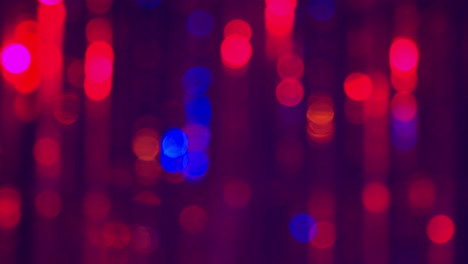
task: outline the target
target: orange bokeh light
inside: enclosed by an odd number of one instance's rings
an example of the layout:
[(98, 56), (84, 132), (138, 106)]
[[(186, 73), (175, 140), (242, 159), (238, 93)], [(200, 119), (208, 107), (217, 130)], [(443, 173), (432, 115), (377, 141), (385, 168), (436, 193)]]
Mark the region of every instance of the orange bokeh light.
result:
[(435, 243), (439, 244), (443, 244), (449, 242), (453, 238), (455, 231), (455, 227), (453, 222), (451, 218), (445, 215), (437, 215), (432, 218), (429, 222), (427, 226), (427, 233), (430, 240)]
[(368, 76), (362, 73), (351, 73), (345, 80), (344, 85), (344, 89), (347, 96), (351, 99), (357, 101), (362, 101), (368, 99), (371, 95), (373, 90), (373, 86), (372, 81)]
[(364, 206), (369, 212), (377, 214), (387, 212), (390, 202), (390, 193), (388, 189), (384, 184), (376, 182), (368, 183), (364, 188), (362, 195), (362, 199)]
[(155, 159), (160, 150), (159, 135), (154, 129), (148, 128), (144, 128), (137, 131), (133, 139), (132, 149), (135, 155), (141, 160), (146, 161), (150, 161)]

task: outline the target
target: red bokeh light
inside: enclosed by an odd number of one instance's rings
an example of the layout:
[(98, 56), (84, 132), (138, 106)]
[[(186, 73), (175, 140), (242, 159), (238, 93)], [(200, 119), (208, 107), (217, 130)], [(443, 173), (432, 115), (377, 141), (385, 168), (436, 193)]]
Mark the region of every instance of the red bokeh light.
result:
[(389, 58), (391, 67), (397, 70), (404, 72), (410, 71), (416, 68), (418, 63), (419, 57), (419, 52), (417, 47), (415, 43), (411, 40), (404, 38), (396, 38), (392, 44), (390, 50)]
[(116, 249), (122, 249), (129, 245), (131, 238), (131, 233), (129, 227), (123, 223), (119, 222), (109, 222), (104, 225), (103, 232), (103, 239), (105, 246)]
[(272, 12), (278, 15), (287, 15), (293, 13), (295, 11), (297, 4), (296, 0), (267, 0), (266, 3), (266, 8)]
[(277, 66), (277, 70), (278, 74), (282, 79), (289, 78), (300, 79), (302, 76), (304, 72), (304, 64), (302, 58), (294, 54), (289, 54), (291, 55), (285, 55), (281, 57), (278, 61)]
[(191, 233), (198, 233), (202, 232), (205, 228), (207, 221), (207, 216), (205, 210), (199, 206), (195, 205), (191, 205), (184, 208), (181, 212), (179, 216), (179, 222), (182, 228), (188, 232)]
[(112, 26), (109, 20), (108, 19), (100, 18), (95, 18), (91, 20), (87, 23), (86, 30), (86, 36), (88, 41), (90, 42), (99, 41), (103, 41), (109, 43), (113, 42), (112, 41)]
[(57, 192), (53, 191), (42, 191), (36, 196), (35, 203), (38, 214), (46, 218), (53, 218), (59, 215), (60, 212), (62, 208), (62, 204), (60, 195)]
[(321, 221), (316, 224), (317, 233), (316, 235), (311, 242), (312, 245), (318, 248), (325, 249), (330, 247), (335, 243), (336, 237), (336, 230), (334, 224), (330, 222), (326, 221)]
[(63, 1), (61, 0), (39, 0), (39, 2), (41, 2), (43, 4), (50, 5), (54, 5), (59, 3)]
[(250, 40), (252, 36), (252, 32), (251, 28), (249, 24), (243, 20), (239, 19), (236, 19), (231, 21), (225, 26), (224, 31), (224, 37), (227, 38), (234, 35), (239, 36), (249, 41)]
[(432, 181), (428, 179), (418, 179), (410, 184), (408, 192), (408, 201), (410, 206), (414, 208), (424, 209), (428, 209), (432, 207), (435, 200), (435, 187)]
[(445, 215), (437, 215), (432, 218), (429, 222), (427, 226), (427, 232), (429, 239), (435, 243), (439, 244), (443, 244), (448, 242), (452, 239), (455, 232), (455, 227), (453, 222), (451, 218)]
[(108, 215), (110, 211), (111, 207), (111, 203), (107, 195), (101, 192), (92, 192), (88, 194), (87, 194), (84, 200), (84, 211), (86, 216), (91, 219), (96, 220), (100, 220), (105, 219)]
[(16, 189), (9, 187), (0, 188), (0, 228), (8, 230), (14, 228), (19, 222), (21, 218), (21, 199), (20, 195)]
[(417, 111), (417, 102), (413, 94), (399, 93), (397, 93), (393, 98), (391, 102), (391, 109), (393, 117), (400, 121), (406, 122), (411, 120), (416, 117)]
[(18, 74), (23, 72), (27, 70), (31, 64), (31, 55), (28, 49), (24, 45), (17, 43), (13, 43), (8, 45), (3, 48), (1, 58), (4, 69), (10, 73), (14, 74)]
[(113, 0), (86, 0), (86, 5), (87, 7), (92, 13), (97, 14), (103, 14), (107, 12), (111, 8)]
[(237, 208), (241, 208), (247, 205), (250, 199), (251, 195), (251, 190), (249, 185), (243, 181), (241, 180), (238, 180), (227, 183), (224, 187), (224, 199), (225, 203), (232, 207)]
[(252, 55), (252, 49), (251, 45), (248, 40), (244, 38), (237, 35), (232, 35), (225, 38), (221, 45), (221, 55), (224, 65), (230, 68), (237, 69), (241, 68), (246, 65), (249, 61)]
[(368, 211), (376, 214), (385, 212), (388, 208), (390, 203), (390, 193), (387, 187), (381, 183), (373, 182), (375, 183), (370, 183), (366, 185), (362, 193), (362, 198), (364, 206)]
[(347, 96), (351, 99), (357, 101), (362, 101), (367, 99), (372, 95), (373, 85), (371, 79), (367, 75), (360, 73), (351, 73), (345, 80), (344, 85), (344, 89)]
[(34, 146), (34, 151), (33, 149), (35, 159), (37, 163), (43, 166), (51, 166), (56, 164), (60, 159), (60, 147), (56, 140), (51, 138), (40, 138), (42, 139), (38, 139)]
[(286, 79), (285, 79), (281, 82), (280, 82), (276, 88), (276, 96), (278, 100), (282, 105), (290, 107), (294, 106), (300, 103), (300, 102), (303, 98), (304, 94), (304, 90), (302, 84), (298, 80), (290, 78)]

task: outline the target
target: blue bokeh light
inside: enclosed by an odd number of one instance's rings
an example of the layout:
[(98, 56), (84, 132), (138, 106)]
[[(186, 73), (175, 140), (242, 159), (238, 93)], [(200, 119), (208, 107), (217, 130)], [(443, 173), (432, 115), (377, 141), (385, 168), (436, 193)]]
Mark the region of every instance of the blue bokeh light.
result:
[(309, 11), (312, 16), (316, 19), (320, 21), (326, 21), (332, 19), (335, 14), (335, 5), (334, 0), (309, 0)]
[(176, 158), (186, 154), (188, 147), (188, 141), (187, 137), (183, 131), (179, 129), (172, 129), (167, 132), (164, 136), (162, 142), (162, 151), (164, 155), (170, 158)]
[(142, 7), (145, 8), (154, 8), (158, 6), (161, 2), (161, 0), (136, 0), (137, 4)]
[(188, 155), (188, 160), (187, 165), (183, 172), (184, 176), (188, 179), (193, 180), (199, 180), (204, 177), (208, 169), (208, 157), (205, 151), (196, 151), (194, 152), (189, 152)]
[(317, 233), (317, 229), (316, 222), (310, 215), (304, 214), (300, 214), (293, 218), (290, 224), (290, 231), (294, 238), (299, 241), (302, 242), (308, 242), (312, 240), (316, 235)]
[(188, 155), (186, 154), (183, 155), (175, 158), (169, 157), (163, 154), (162, 153), (160, 160), (162, 168), (166, 171), (172, 173), (177, 173), (182, 171), (187, 167), (188, 159)]
[(400, 150), (409, 150), (413, 148), (416, 144), (417, 140), (417, 119), (415, 119), (405, 122), (394, 119), (392, 121), (392, 140), (394, 147)]
[(205, 67), (201, 66), (196, 66), (186, 71), (182, 78), (182, 85), (186, 92), (192, 94), (198, 94), (202, 93), (208, 89), (211, 85), (213, 81), (213, 76), (210, 70)]
[(187, 25), (188, 28), (191, 33), (197, 36), (204, 36), (208, 34), (212, 31), (214, 25), (214, 21), (212, 16), (209, 12), (199, 9), (201, 10), (196, 10), (191, 13), (188, 18)]
[(188, 121), (193, 123), (197, 123), (206, 125), (210, 123), (212, 113), (211, 106), (209, 99), (205, 96), (198, 96), (193, 98), (192, 98), (187, 101), (185, 106), (186, 108), (186, 116)]

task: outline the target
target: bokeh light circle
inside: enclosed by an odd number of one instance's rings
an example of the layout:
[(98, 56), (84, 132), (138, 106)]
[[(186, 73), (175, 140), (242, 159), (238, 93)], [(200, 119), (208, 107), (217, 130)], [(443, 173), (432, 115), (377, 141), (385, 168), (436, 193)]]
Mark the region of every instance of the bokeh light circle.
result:
[(27, 70), (31, 63), (31, 55), (28, 49), (24, 45), (16, 43), (7, 45), (2, 52), (2, 64), (6, 71), (14, 74), (18, 74), (23, 72)]
[(248, 41), (251, 39), (252, 35), (252, 30), (250, 26), (246, 21), (239, 19), (235, 19), (233, 20), (232, 20), (225, 26), (224, 31), (224, 37), (227, 38), (230, 36), (236, 36), (236, 35), (241, 37)]
[(175, 158), (179, 157), (183, 155), (187, 152), (188, 146), (188, 141), (187, 137), (183, 131), (179, 129), (170, 129), (164, 136), (162, 142), (162, 148), (164, 155), (171, 158)]
[(50, 5), (54, 5), (59, 3), (63, 1), (61, 0), (38, 0), (43, 4)]
[(415, 43), (411, 40), (403, 38), (397, 38), (391, 46), (389, 55), (390, 57), (390, 63), (391, 67), (398, 70), (403, 72), (407, 72), (415, 69), (418, 63), (419, 57), (419, 52), (417, 47)]
[(372, 182), (367, 184), (364, 188), (362, 195), (362, 200), (365, 208), (370, 212), (378, 214), (387, 211), (390, 203), (390, 193), (388, 189), (384, 184), (376, 182)]
[(246, 65), (249, 61), (252, 55), (252, 49), (251, 45), (248, 40), (240, 36), (236, 35), (232, 35), (225, 38), (221, 45), (221, 56), (225, 65), (226, 66), (233, 69), (237, 69), (241, 68)]
[(335, 226), (333, 223), (326, 221), (322, 221), (317, 223), (317, 234), (311, 242), (313, 246), (323, 249), (331, 247), (335, 242), (336, 238), (336, 231)]
[(211, 85), (213, 81), (213, 76), (211, 72), (208, 68), (201, 66), (196, 66), (186, 71), (182, 78), (182, 85), (185, 90), (186, 91), (191, 94), (198, 94), (202, 93), (208, 89)]
[(289, 107), (295, 106), (300, 103), (303, 98), (304, 94), (304, 92), (303, 85), (298, 80), (290, 78), (288, 78), (280, 82), (276, 88), (276, 96), (278, 101), (283, 105)]
[(191, 33), (197, 36), (203, 36), (207, 35), (211, 32), (213, 28), (214, 22), (212, 15), (208, 12), (204, 10), (200, 9), (201, 10), (196, 10), (191, 13), (190, 14), (188, 18), (187, 25), (188, 28)]
[(190, 233), (198, 233), (202, 232), (205, 228), (207, 223), (208, 218), (206, 213), (204, 209), (197, 205), (191, 205), (182, 209), (179, 216), (179, 222), (182, 228), (186, 231)]
[(451, 218), (445, 215), (437, 215), (432, 218), (429, 222), (427, 226), (427, 234), (431, 241), (438, 244), (443, 244), (449, 242), (453, 238), (455, 231), (455, 227), (453, 222)]
[(189, 152), (187, 156), (187, 165), (184, 170), (183, 173), (186, 179), (192, 180), (196, 181), (202, 179), (205, 175), (208, 169), (208, 164), (209, 166), (207, 153), (202, 151), (197, 151), (193, 152)]
[(345, 80), (344, 85), (344, 89), (347, 96), (351, 99), (357, 101), (362, 101), (367, 99), (372, 95), (373, 85), (371, 79), (367, 75), (360, 73), (351, 73)]
[(301, 214), (295, 217), (294, 217), (290, 223), (290, 231), (294, 238), (299, 241), (302, 242), (308, 242), (312, 240), (316, 235), (317, 234), (317, 230), (316, 221), (309, 215), (305, 214)]

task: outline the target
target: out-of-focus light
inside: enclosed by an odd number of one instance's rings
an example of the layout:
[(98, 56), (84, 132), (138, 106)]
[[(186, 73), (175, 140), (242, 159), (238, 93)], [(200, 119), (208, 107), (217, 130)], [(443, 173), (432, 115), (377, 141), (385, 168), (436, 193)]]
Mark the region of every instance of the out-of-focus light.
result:
[(432, 242), (439, 244), (443, 244), (448, 242), (452, 239), (455, 232), (455, 227), (453, 222), (451, 218), (445, 215), (437, 215), (432, 218), (429, 222), (427, 226), (427, 232), (428, 236)]
[(86, 5), (89, 10), (90, 11), (95, 14), (103, 14), (107, 12), (108, 12), (112, 5), (113, 0), (86, 0)]
[(308, 5), (311, 16), (320, 21), (327, 21), (333, 18), (335, 14), (335, 5), (334, 0), (309, 0), (309, 4)]
[(183, 173), (186, 179), (197, 181), (204, 177), (208, 169), (209, 164), (208, 163), (208, 157), (206, 153), (207, 152), (196, 151), (198, 152), (189, 152), (187, 158), (187, 165), (183, 171)]
[(185, 105), (186, 113), (187, 120), (190, 122), (202, 124), (206, 125), (210, 123), (212, 114), (211, 106), (210, 101), (206, 96), (197, 96), (188, 100)]
[(317, 223), (317, 233), (315, 237), (311, 240), (312, 245), (318, 248), (324, 249), (329, 248), (335, 243), (336, 237), (336, 231), (335, 226), (333, 223), (326, 221), (321, 221)]
[(132, 147), (135, 154), (140, 160), (149, 161), (154, 160), (160, 149), (159, 140), (159, 136), (157, 132), (153, 129), (149, 128), (145, 128), (138, 130), (134, 137)]
[(403, 72), (407, 72), (412, 70), (416, 68), (418, 63), (419, 57), (419, 53), (418, 49), (416, 45), (412, 40), (404, 38), (396, 38), (392, 44), (390, 50), (390, 63), (391, 67), (395, 69)]
[(41, 2), (43, 4), (50, 5), (54, 5), (59, 3), (63, 1), (61, 0), (39, 0), (39, 2)]
[(334, 112), (332, 99), (328, 96), (318, 96), (320, 97), (315, 97), (315, 100), (310, 104), (308, 109), (307, 112), (307, 120), (315, 124), (320, 125), (326, 124), (333, 121), (334, 117)]
[[(183, 169), (187, 167), (188, 161), (188, 155), (186, 154), (183, 155), (175, 158), (169, 157), (163, 154), (162, 153), (160, 160), (162, 166), (164, 170), (170, 173), (177, 173), (183, 171)], [(177, 182), (179, 182), (179, 180), (183, 180), (183, 178), (177, 178)]]
[(113, 64), (114, 56), (112, 47), (107, 43), (103, 41), (96, 41), (89, 45), (86, 52), (85, 67), (85, 73), (86, 77), (84, 86), (86, 95), (93, 100), (99, 101), (104, 99), (111, 93), (112, 83)]
[(390, 203), (390, 193), (385, 185), (377, 182), (369, 183), (364, 187), (362, 194), (362, 199), (364, 206), (369, 212), (377, 214), (387, 211)]
[(294, 12), (284, 14), (280, 14), (276, 13), (270, 9), (266, 8), (268, 9), (265, 9), (265, 18), (266, 28), (269, 33), (273, 35), (279, 36), (283, 36), (287, 35), (291, 32), (293, 28), (295, 15)]
[(187, 152), (188, 146), (188, 141), (187, 137), (183, 131), (179, 129), (170, 129), (164, 136), (162, 142), (162, 148), (164, 155), (171, 158), (175, 158), (179, 157), (183, 155)]
[(37, 140), (34, 146), (33, 152), (35, 159), (37, 163), (43, 166), (51, 166), (56, 164), (60, 159), (60, 147), (56, 140), (55, 140), (51, 138), (42, 138)]
[(16, 117), (20, 120), (24, 122), (30, 122), (37, 118), (39, 115), (41, 111), (41, 109), (40, 105), (37, 100), (33, 97), (28, 95), (18, 94), (17, 93), (14, 103), (14, 109)]
[(300, 103), (303, 98), (304, 94), (304, 90), (301, 82), (295, 79), (289, 78), (280, 82), (276, 88), (276, 95), (277, 99), (282, 105), (290, 107), (295, 106)]
[(137, 193), (133, 199), (134, 201), (138, 202), (147, 206), (153, 207), (160, 206), (162, 201), (161, 200), (156, 194), (150, 191), (142, 191), (138, 193)]
[(102, 234), (103, 236), (103, 240), (106, 246), (111, 248), (118, 249), (122, 249), (129, 245), (131, 239), (131, 235), (129, 227), (125, 224), (117, 221), (113, 222), (109, 222), (104, 225)]
[(316, 221), (309, 215), (305, 214), (301, 214), (295, 217), (294, 217), (290, 223), (290, 231), (294, 238), (299, 241), (302, 242), (308, 242), (312, 240), (316, 235), (317, 233), (317, 228)]
[(179, 222), (182, 228), (186, 231), (190, 233), (199, 233), (203, 231), (205, 229), (208, 218), (207, 217), (205, 210), (199, 206), (195, 205), (191, 205), (186, 207), (181, 210), (179, 217)]
[(417, 113), (417, 103), (416, 99), (413, 94), (399, 93), (397, 93), (392, 99), (391, 104), (391, 108), (392, 114), (394, 118), (400, 121), (406, 122), (411, 120), (414, 119)]
[(162, 171), (162, 170), (161, 166), (159, 162), (155, 160), (150, 160), (146, 161), (140, 159), (135, 161), (135, 170), (137, 177), (137, 179), (138, 183), (147, 186), (155, 184), (159, 178)]
[(415, 145), (417, 141), (417, 118), (412, 119), (412, 120), (405, 122), (394, 119), (392, 121), (392, 142), (395, 147), (400, 150), (408, 150), (412, 149)]
[(91, 192), (86, 195), (84, 201), (84, 212), (86, 216), (90, 219), (95, 220), (102, 220), (106, 218), (109, 214), (111, 207), (111, 203), (108, 196), (104, 192)]
[(246, 65), (249, 61), (252, 55), (252, 48), (250, 42), (245, 38), (238, 35), (232, 35), (225, 38), (221, 45), (221, 55), (224, 65), (228, 67), (233, 69), (237, 69), (241, 68)]
[(266, 3), (266, 8), (270, 10), (272, 12), (279, 15), (285, 15), (289, 14), (294, 13), (297, 4), (296, 0), (267, 0)]
[(208, 12), (204, 10), (196, 10), (192, 12), (191, 12), (188, 18), (187, 26), (188, 26), (189, 31), (193, 34), (197, 36), (203, 36), (207, 35), (212, 31), (214, 23), (212, 15)]
[(3, 48), (2, 53), (2, 64), (6, 71), (14, 74), (18, 74), (23, 72), (27, 70), (31, 63), (31, 55), (28, 49), (23, 45), (18, 43), (10, 44)]
[(231, 36), (239, 36), (243, 38), (248, 41), (251, 39), (252, 35), (252, 31), (250, 26), (246, 21), (239, 19), (234, 19), (236, 20), (232, 20), (225, 26), (224, 31), (224, 37), (227, 38)]
[(235, 180), (225, 184), (223, 193), (224, 201), (228, 206), (235, 208), (241, 208), (246, 206), (250, 200), (251, 196), (251, 188), (247, 183), (242, 180)]
[(90, 80), (94, 82), (99, 83), (103, 82), (111, 78), (113, 69), (112, 62), (109, 58), (102, 56), (98, 56), (87, 59), (85, 65), (85, 71), (86, 77)]
[(106, 43), (111, 43), (112, 41), (112, 26), (109, 20), (104, 18), (97, 17), (89, 21), (86, 27), (86, 35), (88, 42), (101, 41), (108, 42)]
[(211, 85), (213, 81), (213, 76), (210, 70), (205, 67), (201, 66), (197, 66), (192, 68), (185, 72), (182, 78), (182, 85), (185, 90), (186, 91), (191, 94), (198, 94), (202, 93), (208, 89)]
[(391, 76), (391, 82), (395, 90), (399, 92), (405, 93), (409, 93), (413, 92), (416, 88), (418, 80), (418, 76), (414, 70), (407, 72), (402, 72), (395, 70), (393, 70)]
[(133, 228), (132, 233), (132, 237), (131, 241), (132, 247), (136, 252), (144, 254), (148, 254), (152, 252), (159, 247), (160, 239), (158, 235), (154, 229), (148, 226), (137, 225)]
[(204, 125), (199, 124), (189, 123), (183, 129), (183, 130), (187, 136), (189, 144), (188, 149), (190, 151), (202, 151), (207, 149), (209, 145), (211, 135), (208, 127)]
[(9, 187), (2, 187), (0, 190), (0, 228), (5, 230), (9, 230), (15, 227), (19, 222), (21, 218), (21, 199), (20, 195), (16, 189)]
[(345, 80), (344, 85), (344, 89), (347, 96), (351, 99), (357, 101), (362, 101), (367, 99), (372, 95), (373, 85), (371, 79), (367, 75), (360, 73), (351, 73)]
[(289, 54), (291, 55), (285, 55), (280, 58), (277, 63), (277, 70), (278, 74), (282, 79), (291, 78), (297, 79), (299, 80), (302, 76), (304, 72), (304, 64), (302, 58), (294, 54)]
[(137, 4), (144, 8), (154, 8), (158, 6), (161, 2), (163, 0), (136, 0)]
[(414, 181), (410, 184), (408, 191), (408, 201), (409, 205), (413, 208), (420, 209), (428, 209), (432, 208), (435, 200), (435, 187), (433, 183), (430, 179), (426, 179), (422, 178)]
[(80, 100), (77, 95), (70, 93), (62, 95), (58, 101), (57, 100), (56, 106), (54, 110), (54, 116), (58, 122), (64, 125), (70, 125), (74, 124), (77, 120), (79, 116), (80, 108)]
[(334, 131), (334, 126), (333, 122), (334, 118), (334, 113), (333, 102), (330, 96), (320, 95), (322, 96), (311, 96), (309, 101), (311, 102), (307, 111), (307, 119), (308, 123), (307, 128), (307, 132), (310, 139), (317, 143), (327, 143), (331, 141)]
[(62, 203), (60, 195), (55, 191), (47, 190), (48, 191), (43, 191), (39, 193), (36, 197), (35, 202), (37, 213), (42, 216), (46, 218), (53, 218), (59, 215), (60, 212), (62, 208)]

